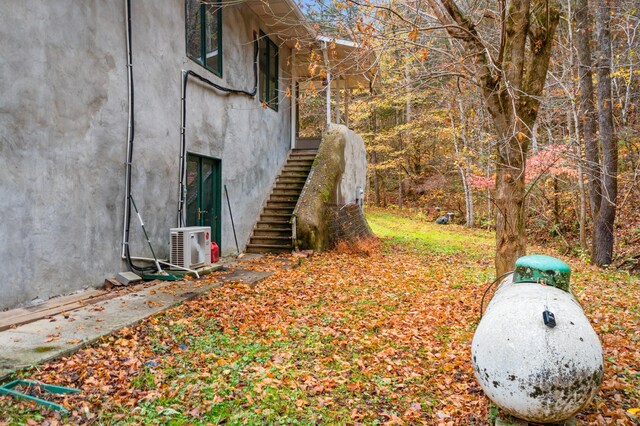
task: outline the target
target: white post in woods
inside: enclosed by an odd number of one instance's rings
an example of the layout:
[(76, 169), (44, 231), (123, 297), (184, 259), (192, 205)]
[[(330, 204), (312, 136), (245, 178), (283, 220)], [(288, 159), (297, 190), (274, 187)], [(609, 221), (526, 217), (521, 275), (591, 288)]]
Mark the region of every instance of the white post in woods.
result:
[(344, 119), (343, 121), (345, 126), (349, 127), (349, 108), (350, 94), (350, 90), (348, 86), (348, 78), (346, 75), (344, 78)]
[(326, 89), (327, 90), (326, 95), (326, 122), (327, 128), (331, 124), (332, 120), (331, 115), (331, 79), (330, 66), (327, 49), (327, 44), (323, 40), (322, 48), (325, 66), (327, 86)]
[(337, 124), (341, 124), (341, 98), (340, 83), (339, 78), (336, 78), (335, 81), (336, 85), (335, 96), (336, 100), (335, 117), (335, 121)]

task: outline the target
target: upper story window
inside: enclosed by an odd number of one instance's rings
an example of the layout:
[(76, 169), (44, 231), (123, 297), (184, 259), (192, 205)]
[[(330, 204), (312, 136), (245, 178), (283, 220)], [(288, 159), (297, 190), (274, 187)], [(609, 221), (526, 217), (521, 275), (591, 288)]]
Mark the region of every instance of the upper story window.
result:
[(278, 46), (273, 42), (262, 32), (260, 32), (260, 43), (259, 47), (260, 53), (260, 59), (259, 66), (260, 72), (259, 76), (260, 92), (260, 101), (276, 111), (278, 110)]
[(187, 56), (218, 76), (222, 76), (222, 10), (220, 1), (186, 0), (185, 10), (186, 36), (186, 48)]

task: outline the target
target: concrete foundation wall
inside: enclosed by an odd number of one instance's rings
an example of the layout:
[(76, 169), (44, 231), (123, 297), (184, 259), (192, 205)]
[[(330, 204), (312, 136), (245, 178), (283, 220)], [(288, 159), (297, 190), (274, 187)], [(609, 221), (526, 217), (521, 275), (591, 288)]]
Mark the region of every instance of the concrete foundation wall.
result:
[[(0, 287), (0, 310), (88, 287), (99, 287), (105, 278), (128, 268), (121, 260), (127, 130), (127, 89), (124, 4), (122, 0), (88, 2), (80, 0), (26, 1), (4, 3), (0, 17), (0, 212), (0, 256), (4, 272)], [(223, 8), (223, 78), (217, 78), (185, 55), (184, 1), (132, 0), (133, 69), (135, 85), (135, 135), (132, 170), (132, 192), (158, 257), (168, 258), (169, 245), (168, 230), (177, 224), (182, 69), (190, 69), (223, 86), (251, 90), (254, 84), (252, 34), (264, 29), (254, 14), (242, 4)], [(225, 95), (190, 79), (187, 90), (186, 151), (221, 159), (223, 183), (228, 186), (239, 243), (243, 248), (290, 145), (289, 99), (281, 94), (279, 110), (263, 109), (258, 99), (240, 95)], [(223, 197), (221, 254), (236, 252), (227, 203)], [(151, 256), (136, 217), (131, 218), (131, 253), (135, 256)], [(289, 83), (289, 48), (280, 47), (280, 89), (283, 93)]]

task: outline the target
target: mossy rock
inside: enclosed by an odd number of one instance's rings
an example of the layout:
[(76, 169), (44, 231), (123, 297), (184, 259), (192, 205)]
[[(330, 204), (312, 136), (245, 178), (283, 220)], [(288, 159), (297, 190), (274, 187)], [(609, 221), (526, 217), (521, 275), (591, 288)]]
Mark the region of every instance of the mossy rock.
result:
[(324, 134), (311, 171), (304, 189), (300, 197), (296, 218), (296, 235), (298, 248), (322, 251), (328, 248), (331, 240), (331, 216), (327, 206), (334, 205), (339, 198), (340, 181), (345, 170), (345, 159), (344, 155), (346, 142), (346, 134), (348, 130), (345, 126), (332, 124)]

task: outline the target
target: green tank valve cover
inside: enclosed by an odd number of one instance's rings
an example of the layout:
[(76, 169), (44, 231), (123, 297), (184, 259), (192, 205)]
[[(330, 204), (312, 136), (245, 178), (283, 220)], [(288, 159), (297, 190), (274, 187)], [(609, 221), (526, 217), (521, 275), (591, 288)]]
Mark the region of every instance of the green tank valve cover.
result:
[(570, 293), (569, 285), (571, 272), (569, 266), (564, 262), (554, 257), (543, 255), (530, 255), (521, 257), (516, 261), (515, 266), (513, 283), (526, 283), (537, 282), (558, 288)]

